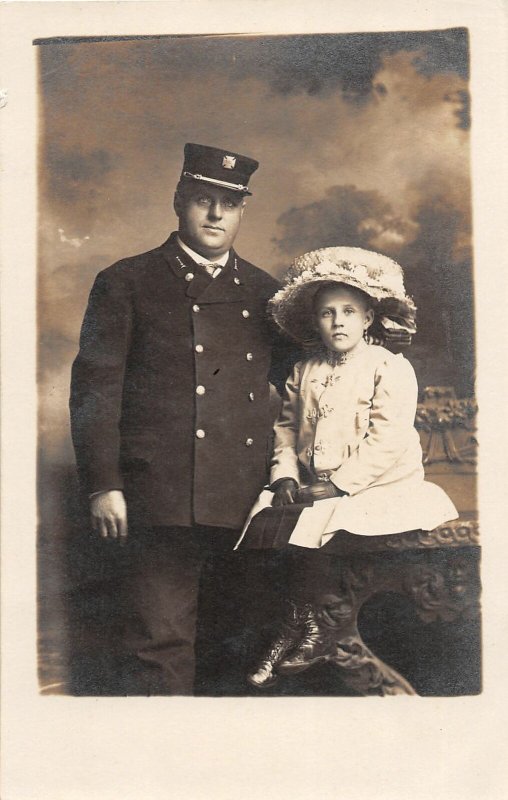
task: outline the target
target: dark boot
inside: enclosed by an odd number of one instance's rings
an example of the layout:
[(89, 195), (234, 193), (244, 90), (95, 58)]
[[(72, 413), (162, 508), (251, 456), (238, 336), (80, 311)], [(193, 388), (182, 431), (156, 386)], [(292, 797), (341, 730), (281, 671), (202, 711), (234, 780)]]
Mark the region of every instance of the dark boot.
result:
[(277, 681), (276, 669), (281, 661), (299, 642), (302, 634), (302, 623), (301, 619), (302, 611), (295, 603), (288, 601), (287, 610), (280, 628), (279, 634), (272, 643), (269, 649), (258, 663), (255, 669), (247, 675), (247, 681), (257, 688), (267, 688)]
[(303, 635), (296, 649), (278, 665), (278, 671), (281, 675), (301, 672), (318, 663), (325, 662), (336, 653), (336, 645), (334, 635), (334, 627), (326, 624), (320, 608), (308, 603), (302, 610), (301, 620), (303, 624)]

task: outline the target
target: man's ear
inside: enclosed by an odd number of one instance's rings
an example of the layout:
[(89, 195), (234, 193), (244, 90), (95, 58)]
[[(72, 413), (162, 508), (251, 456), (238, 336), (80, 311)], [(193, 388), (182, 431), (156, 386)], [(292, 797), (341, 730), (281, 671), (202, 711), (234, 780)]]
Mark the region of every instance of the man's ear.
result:
[(182, 200), (181, 196), (178, 191), (175, 191), (173, 202), (173, 207), (176, 215), (179, 219), (181, 213), (182, 207)]

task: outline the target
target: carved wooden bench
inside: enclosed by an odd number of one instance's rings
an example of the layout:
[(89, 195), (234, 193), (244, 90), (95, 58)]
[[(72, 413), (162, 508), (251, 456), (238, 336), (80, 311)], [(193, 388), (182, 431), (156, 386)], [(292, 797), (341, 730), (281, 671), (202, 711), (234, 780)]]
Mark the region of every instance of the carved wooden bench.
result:
[(337, 653), (330, 661), (338, 668), (345, 684), (361, 694), (416, 694), (415, 690), (406, 679), (374, 654), (363, 641), (358, 630), (358, 617), (363, 605), (377, 594), (384, 592), (394, 592), (410, 599), (415, 605), (419, 617), (423, 622), (470, 620), (478, 619), (479, 613), (480, 582), (479, 569), (480, 554), (478, 524), (475, 519), (461, 518), (429, 532), (417, 531), (382, 537), (354, 537), (339, 532), (333, 540), (333, 549), (328, 544), (324, 549), (339, 555), (339, 573), (336, 592), (328, 597), (325, 611), (328, 622), (336, 627)]

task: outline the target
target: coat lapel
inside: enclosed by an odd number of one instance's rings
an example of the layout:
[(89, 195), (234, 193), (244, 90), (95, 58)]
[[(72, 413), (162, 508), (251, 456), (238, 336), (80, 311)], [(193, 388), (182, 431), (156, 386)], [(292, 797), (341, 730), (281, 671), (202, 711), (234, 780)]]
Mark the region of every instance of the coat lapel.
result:
[[(170, 238), (161, 248), (165, 258), (174, 274), (179, 279), (187, 283), (186, 294), (189, 298), (198, 299), (202, 303), (213, 303), (236, 302), (240, 301), (245, 297), (246, 289), (242, 276), (242, 270), (238, 266), (239, 260), (235, 252), (231, 251), (227, 264), (217, 278), (212, 278), (205, 270), (200, 267), (179, 247), (176, 238), (176, 234), (171, 234)], [(186, 276), (192, 274), (192, 279), (188, 280)]]
[(221, 273), (217, 278), (211, 280), (203, 289), (197, 284), (193, 287), (194, 281), (190, 283), (188, 293), (193, 292), (192, 296), (198, 298), (201, 303), (223, 303), (238, 302), (245, 298), (247, 290), (242, 276), (242, 272), (238, 265), (239, 260), (235, 252), (231, 251), (228, 261)]

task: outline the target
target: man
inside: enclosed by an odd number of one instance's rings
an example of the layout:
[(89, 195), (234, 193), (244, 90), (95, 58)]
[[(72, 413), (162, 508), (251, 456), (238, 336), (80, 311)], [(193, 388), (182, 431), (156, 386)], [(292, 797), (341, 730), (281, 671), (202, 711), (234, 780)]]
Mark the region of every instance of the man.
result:
[(71, 425), (79, 472), (90, 501), (93, 526), (105, 541), (124, 545), (118, 553), (125, 566), (123, 610), (128, 618), (123, 641), (132, 660), (128, 683), (118, 681), (122, 693), (188, 694), (193, 692), (198, 585), (202, 568), (208, 556), (231, 550), (250, 508), (264, 482), (271, 445), (269, 379), (276, 374), (281, 354), (265, 305), (279, 286), (271, 276), (240, 258), (232, 248), (243, 216), (250, 177), (259, 163), (238, 153), (187, 143), (182, 174), (173, 199), (179, 227), (162, 246), (143, 254), (122, 260), (100, 273), (95, 280), (82, 328), (79, 353), (73, 365), (71, 396)]

